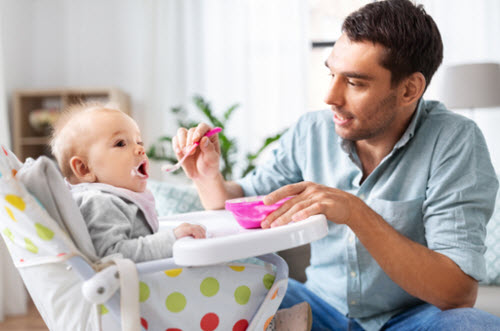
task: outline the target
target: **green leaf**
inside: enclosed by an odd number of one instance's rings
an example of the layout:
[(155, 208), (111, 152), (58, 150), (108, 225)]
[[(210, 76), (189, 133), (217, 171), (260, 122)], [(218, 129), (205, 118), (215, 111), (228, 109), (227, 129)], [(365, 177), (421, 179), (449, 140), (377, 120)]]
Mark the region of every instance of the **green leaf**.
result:
[(193, 99), (195, 103), (198, 108), (209, 120), (211, 124), (212, 125), (216, 127), (220, 127), (224, 130), (224, 123), (223, 123), (214, 115), (209, 103), (208, 103), (200, 96), (194, 96)]
[(233, 105), (225, 111), (224, 115), (223, 113), (224, 123), (226, 123), (228, 121), (235, 109), (236, 110), (239, 106), (239, 104), (235, 104)]

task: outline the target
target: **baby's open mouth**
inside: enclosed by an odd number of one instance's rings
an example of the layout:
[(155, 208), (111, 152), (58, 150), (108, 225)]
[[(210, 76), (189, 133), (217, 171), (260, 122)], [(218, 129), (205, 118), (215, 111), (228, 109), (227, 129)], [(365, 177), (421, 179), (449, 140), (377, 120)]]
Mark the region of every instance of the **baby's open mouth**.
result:
[(147, 167), (147, 161), (144, 161), (135, 168), (133, 172), (138, 176), (144, 178), (148, 178)]

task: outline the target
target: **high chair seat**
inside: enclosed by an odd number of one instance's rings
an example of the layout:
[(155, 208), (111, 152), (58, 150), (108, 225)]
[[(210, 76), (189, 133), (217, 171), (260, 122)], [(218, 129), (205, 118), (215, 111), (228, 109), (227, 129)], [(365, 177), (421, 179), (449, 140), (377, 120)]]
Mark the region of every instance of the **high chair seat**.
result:
[[(277, 310), (286, 291), (288, 271), (285, 261), (273, 253), (257, 257), (267, 262), (264, 266), (250, 263), (233, 263), (226, 261), (201, 267), (181, 266), (175, 263), (174, 258), (140, 263), (135, 263), (117, 256), (112, 259), (100, 259), (96, 256), (83, 220), (65, 184), (54, 163), (45, 157), (23, 164), (3, 145), (0, 154), (0, 231), (15, 264), (40, 313), (50, 330), (167, 330), (265, 330)], [(203, 245), (226, 242), (233, 246), (230, 235), (224, 240), (219, 236), (198, 241), (204, 251), (208, 250)], [(251, 252), (244, 250), (236, 258), (265, 253), (258, 250)], [(179, 248), (189, 240), (178, 240)], [(209, 254), (203, 259), (209, 259)]]

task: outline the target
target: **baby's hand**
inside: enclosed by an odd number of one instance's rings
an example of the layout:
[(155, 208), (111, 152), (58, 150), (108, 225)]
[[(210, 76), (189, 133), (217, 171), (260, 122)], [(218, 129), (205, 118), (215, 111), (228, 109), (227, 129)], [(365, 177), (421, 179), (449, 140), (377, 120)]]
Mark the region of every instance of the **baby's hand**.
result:
[(199, 225), (187, 223), (183, 223), (174, 229), (174, 234), (176, 237), (176, 239), (180, 239), (180, 238), (188, 236), (192, 236), (193, 238), (198, 239), (204, 238), (206, 237), (206, 233), (205, 228)]

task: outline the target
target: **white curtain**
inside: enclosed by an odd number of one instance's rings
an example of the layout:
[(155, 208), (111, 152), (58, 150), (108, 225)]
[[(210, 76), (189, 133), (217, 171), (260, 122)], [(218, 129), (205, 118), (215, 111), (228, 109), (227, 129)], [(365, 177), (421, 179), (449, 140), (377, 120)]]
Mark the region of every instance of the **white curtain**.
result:
[(147, 114), (144, 125), (150, 130), (148, 140), (155, 139), (150, 134), (175, 133), (176, 125), (169, 110), (176, 105), (192, 106), (191, 97), (195, 94), (199, 94), (209, 101), (219, 115), (232, 104), (237, 103), (241, 105), (235, 113), (226, 133), (238, 139), (240, 148), (245, 151), (255, 151), (267, 136), (274, 134), (293, 123), (306, 110), (308, 41), (307, 36), (307, 2), (300, 0), (232, 0), (210, 1), (196, 0), (168, 1), (148, 0), (146, 4), (145, 16), (152, 17), (145, 49), (149, 50), (149, 56), (144, 63), (149, 67), (145, 72), (150, 72), (145, 89), (151, 95), (145, 97)]
[[(441, 75), (445, 66), (455, 64), (481, 62), (493, 62), (500, 63), (500, 0), (482, 0), (478, 1), (460, 0), (418, 0), (435, 20), (440, 30), (444, 46), (444, 55), (443, 64), (436, 74), (426, 94), (426, 99), (440, 99)], [(485, 136), (496, 172), (500, 174), (500, 149), (497, 144), (500, 139), (500, 132), (498, 128), (500, 124), (500, 108), (489, 108), (487, 109), (475, 109), (473, 117)], [(472, 114), (466, 110), (460, 112), (468, 117)]]
[[(27, 294), (21, 279), (16, 269), (13, 264), (2, 238), (0, 240), (0, 322), (8, 315), (26, 314), (27, 310)], [(4, 82), (3, 63), (3, 54), (2, 41), (3, 11), (0, 3), (0, 143), (10, 147), (10, 134), (8, 121), (7, 104)]]

